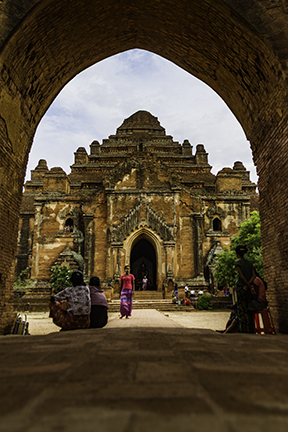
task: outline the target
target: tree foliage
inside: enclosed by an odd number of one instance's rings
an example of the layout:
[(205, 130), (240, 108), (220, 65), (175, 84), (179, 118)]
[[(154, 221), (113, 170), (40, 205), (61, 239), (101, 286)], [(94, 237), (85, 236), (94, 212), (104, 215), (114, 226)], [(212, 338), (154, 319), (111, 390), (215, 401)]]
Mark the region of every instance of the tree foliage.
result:
[(52, 273), (50, 281), (52, 289), (52, 294), (56, 294), (65, 288), (71, 286), (70, 278), (72, 273), (72, 271), (65, 265), (63, 266), (55, 266), (51, 268)]
[(237, 258), (235, 254), (235, 250), (236, 246), (243, 245), (247, 247), (248, 251), (245, 255), (245, 258), (253, 262), (255, 270), (259, 273), (262, 278), (264, 278), (263, 269), (263, 263), (261, 241), (261, 229), (259, 212), (255, 211), (251, 213), (251, 217), (245, 221), (241, 226), (237, 236), (232, 238), (230, 246), (230, 251), (226, 248), (224, 248), (224, 252), (218, 255), (218, 261), (216, 267), (215, 274), (214, 274), (217, 280), (218, 286), (233, 287), (235, 284), (237, 277), (237, 273), (235, 267), (235, 262)]
[(218, 259), (214, 275), (217, 281), (218, 287), (233, 287), (235, 284), (237, 273), (236, 274), (235, 263), (236, 259), (235, 252), (231, 252), (226, 248), (224, 248), (224, 252), (218, 255)]

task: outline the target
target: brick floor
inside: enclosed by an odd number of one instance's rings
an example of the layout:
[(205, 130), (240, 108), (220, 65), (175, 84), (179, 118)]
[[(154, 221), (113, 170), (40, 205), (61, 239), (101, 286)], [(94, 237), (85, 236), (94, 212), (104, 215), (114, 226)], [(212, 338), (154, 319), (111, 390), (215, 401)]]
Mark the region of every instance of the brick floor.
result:
[(133, 312), (131, 320), (111, 320), (105, 328), (52, 333), (38, 336), (0, 336), (0, 432), (96, 432), (192, 432), (286, 432), (288, 428), (288, 335), (245, 335), (237, 334), (223, 335), (210, 330), (184, 328), (156, 311)]

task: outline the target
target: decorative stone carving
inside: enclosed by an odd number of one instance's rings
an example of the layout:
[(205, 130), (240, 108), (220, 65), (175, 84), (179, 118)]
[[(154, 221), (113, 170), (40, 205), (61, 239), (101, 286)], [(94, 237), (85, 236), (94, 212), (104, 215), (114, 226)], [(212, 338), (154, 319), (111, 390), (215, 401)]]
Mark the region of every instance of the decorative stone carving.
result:
[(226, 213), (221, 207), (213, 205), (214, 206), (209, 207), (206, 212), (206, 215), (211, 219), (216, 215), (218, 215), (222, 220), (226, 217)]
[(55, 261), (52, 266), (60, 266), (64, 265), (68, 266), (71, 270), (76, 270), (81, 269), (81, 268), (78, 261), (74, 255), (69, 245), (69, 242), (67, 242), (66, 246), (63, 251), (59, 254), (58, 258)]
[(204, 269), (205, 278), (208, 283), (209, 283), (210, 291), (214, 291), (215, 290), (214, 281), (214, 274), (218, 259), (218, 255), (223, 252), (223, 248), (218, 240), (215, 245), (211, 248), (208, 254), (206, 262)]
[[(84, 259), (84, 273), (87, 278), (96, 272), (105, 284), (114, 281), (113, 291), (119, 294), (119, 277), (125, 264), (130, 262), (131, 268), (138, 259), (135, 252), (138, 241), (145, 240), (153, 246), (155, 254), (155, 279), (154, 284), (159, 291), (167, 285), (172, 289), (174, 283), (186, 283), (195, 287), (205, 287), (203, 276), (204, 266), (203, 255), (217, 240), (226, 245), (231, 235), (237, 234), (239, 226), (255, 207), (258, 199), (254, 184), (250, 182), (248, 173), (238, 160), (235, 164), (235, 168), (222, 171), (217, 178), (212, 173), (203, 144), (198, 144), (194, 155), (189, 141), (185, 141), (182, 146), (167, 135), (157, 119), (148, 112), (140, 111), (127, 118), (116, 132), (101, 143), (92, 142), (90, 156), (83, 148), (77, 149), (75, 163), (71, 168), (71, 173), (67, 175), (59, 168), (48, 169), (47, 163), (42, 160), (31, 174), (31, 182), (26, 182), (21, 209), (21, 225), (27, 232), (24, 237), (19, 231), (18, 259), (24, 254), (26, 262), (31, 248), (31, 276), (40, 280), (48, 280), (52, 263), (56, 260), (68, 241), (70, 246), (69, 257), (77, 268), (82, 268)], [(32, 247), (27, 243), (28, 236), (35, 233)], [(223, 191), (233, 189), (234, 196), (226, 196)], [(151, 253), (147, 245), (144, 258)], [(4, 126), (0, 120), (0, 137)], [(2, 180), (9, 178), (3, 171)], [(47, 178), (52, 178), (51, 183), (46, 185)], [(219, 194), (216, 189), (216, 179), (219, 187)]]
[(218, 256), (219, 254), (223, 252), (223, 249), (219, 241), (217, 241), (215, 245), (211, 248), (208, 254), (206, 264), (208, 266), (214, 266), (217, 264)]
[[(133, 159), (131, 159), (120, 164), (117, 167), (113, 172), (106, 175), (103, 180), (103, 185), (105, 189), (114, 189), (116, 185), (117, 182), (122, 181), (125, 176), (126, 175), (131, 174), (132, 170), (135, 169), (139, 168), (140, 162), (132, 158)], [(140, 188), (140, 184), (137, 184), (137, 187)]]
[(145, 203), (141, 202), (125, 216), (117, 227), (113, 226), (110, 230), (111, 236), (111, 242), (122, 242), (136, 229), (143, 225), (146, 225), (153, 230), (165, 241), (171, 241), (175, 240), (173, 227), (169, 227), (163, 219), (147, 204), (146, 207), (146, 218), (144, 221), (141, 217), (141, 211), (143, 204), (145, 207)]
[(79, 269), (83, 272), (84, 266), (84, 259), (82, 255), (72, 250), (71, 252), (72, 252), (73, 257), (78, 264), (79, 265)]
[(181, 187), (181, 178), (178, 174), (174, 173), (172, 173), (170, 177), (169, 182), (172, 190), (173, 189), (177, 189)]

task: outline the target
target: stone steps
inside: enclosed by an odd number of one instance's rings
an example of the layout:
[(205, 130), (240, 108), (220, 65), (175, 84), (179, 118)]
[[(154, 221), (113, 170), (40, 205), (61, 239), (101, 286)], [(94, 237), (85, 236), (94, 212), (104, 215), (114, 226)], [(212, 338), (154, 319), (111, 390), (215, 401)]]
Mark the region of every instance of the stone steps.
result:
[[(136, 300), (133, 296), (133, 308), (136, 309), (146, 309), (167, 310), (171, 310), (186, 309), (190, 307), (194, 309), (193, 305), (187, 306), (180, 305), (176, 304), (173, 304), (171, 299), (158, 299)], [(114, 300), (110, 302), (109, 303), (109, 311), (111, 312), (118, 311), (120, 307), (120, 300)]]
[(23, 296), (18, 292), (14, 292), (14, 309), (17, 311), (27, 311), (32, 312), (49, 311), (49, 302), (51, 295), (51, 288), (43, 287), (37, 287), (28, 290)]
[[(161, 291), (134, 291), (133, 294), (133, 299), (136, 300), (162, 300), (163, 298), (163, 292)], [(117, 300), (120, 299), (120, 293), (114, 293), (113, 296), (113, 300)]]
[[(155, 309), (161, 311), (183, 311), (187, 312), (189, 311), (198, 310), (198, 300), (192, 300), (191, 305), (187, 306), (173, 304), (171, 299), (162, 299), (154, 300), (156, 299), (144, 300), (136, 300), (133, 295), (133, 309)], [(212, 297), (211, 302), (213, 310), (222, 309), (227, 309), (227, 305), (232, 303), (231, 298), (217, 297)], [(110, 312), (118, 312), (120, 308), (120, 299), (116, 299), (108, 303)]]
[[(190, 311), (198, 309), (198, 301), (194, 300), (191, 305), (187, 306), (173, 304), (171, 298), (167, 299), (163, 299), (162, 292), (154, 291), (136, 291), (133, 295), (133, 309), (154, 309), (162, 311)], [(49, 302), (51, 295), (51, 289), (47, 288), (35, 288), (26, 292), (26, 294), (21, 297), (14, 297), (14, 307), (16, 311), (25, 311), (34, 312), (49, 311)], [(232, 303), (231, 297), (212, 297), (211, 301), (213, 309), (226, 309), (228, 304)], [(115, 297), (109, 304), (109, 312), (118, 312), (120, 308), (120, 299)]]
[(134, 291), (133, 296), (134, 299), (137, 300), (159, 300), (163, 299), (163, 292), (159, 291)]
[[(171, 300), (157, 300), (159, 301), (151, 300), (141, 300), (143, 301), (135, 300), (133, 298), (133, 309), (155, 309), (161, 311), (188, 311), (195, 310), (194, 306), (191, 305), (187, 306), (173, 304)], [(109, 308), (109, 312), (119, 312), (120, 306), (120, 300), (114, 300), (108, 304)]]

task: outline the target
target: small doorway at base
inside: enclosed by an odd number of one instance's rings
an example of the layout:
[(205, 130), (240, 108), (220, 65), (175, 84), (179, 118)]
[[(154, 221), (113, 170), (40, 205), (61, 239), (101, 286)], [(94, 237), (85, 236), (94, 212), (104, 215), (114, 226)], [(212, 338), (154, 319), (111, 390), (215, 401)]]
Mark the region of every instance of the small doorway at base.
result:
[(140, 291), (142, 290), (142, 282), (145, 275), (148, 280), (147, 286), (146, 290), (157, 290), (157, 276), (156, 259), (156, 255), (155, 250), (151, 243), (147, 240), (143, 238), (137, 242), (132, 249), (130, 258), (130, 262), (131, 272), (135, 277), (135, 290)]

